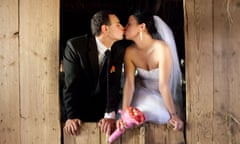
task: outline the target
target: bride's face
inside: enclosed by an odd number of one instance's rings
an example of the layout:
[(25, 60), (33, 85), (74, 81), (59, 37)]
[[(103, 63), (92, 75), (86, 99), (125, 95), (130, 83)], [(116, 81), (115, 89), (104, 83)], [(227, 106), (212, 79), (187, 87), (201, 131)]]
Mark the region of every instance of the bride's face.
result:
[(131, 15), (128, 20), (128, 22), (126, 26), (125, 27), (125, 38), (129, 40), (133, 40), (137, 37), (139, 37), (139, 32), (140, 30), (139, 25), (135, 17)]

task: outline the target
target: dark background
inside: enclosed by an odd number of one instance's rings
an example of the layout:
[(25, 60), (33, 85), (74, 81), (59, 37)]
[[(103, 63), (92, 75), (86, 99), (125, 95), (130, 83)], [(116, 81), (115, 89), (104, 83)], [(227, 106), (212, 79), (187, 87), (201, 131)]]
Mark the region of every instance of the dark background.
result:
[[(174, 34), (179, 58), (179, 61), (185, 59), (184, 42), (184, 31), (183, 4), (183, 0), (61, 0), (60, 9), (60, 64), (62, 59), (62, 54), (66, 45), (66, 41), (70, 38), (84, 34), (90, 32), (90, 20), (93, 14), (99, 10), (104, 9), (109, 9), (114, 11), (120, 19), (123, 26), (126, 24), (129, 14), (136, 9), (140, 9), (144, 10), (145, 9), (150, 10), (156, 15), (160, 16), (168, 25), (172, 30)], [(60, 105), (61, 115), (61, 120), (63, 123), (66, 119), (62, 97), (62, 89), (64, 85), (64, 72), (60, 70), (60, 76), (59, 80), (60, 86), (60, 99), (61, 107)], [(181, 68), (182, 72), (183, 80), (185, 80), (185, 68), (184, 64), (181, 64)], [(182, 91), (185, 96), (185, 83), (183, 83)], [(63, 138), (62, 141), (63, 144)]]
[[(115, 12), (120, 19), (123, 26), (126, 24), (128, 17), (134, 10), (139, 9), (145, 10), (146, 9), (152, 11), (156, 15), (160, 16), (169, 26), (172, 30), (174, 34), (179, 58), (179, 61), (184, 61), (185, 57), (184, 44), (184, 34), (183, 2), (182, 0), (61, 0), (60, 11), (60, 62), (62, 59), (62, 54), (66, 45), (66, 41), (70, 38), (84, 34), (90, 32), (90, 20), (93, 14), (98, 11), (102, 9), (109, 9)], [(65, 122), (66, 118), (64, 108), (62, 100), (62, 91), (64, 84), (64, 72), (60, 70), (60, 84), (61, 120)], [(182, 72), (183, 80), (185, 80), (185, 68), (184, 64), (181, 64), (181, 68)], [(183, 95), (185, 95), (185, 83), (183, 83)]]
[(179, 59), (184, 59), (184, 32), (183, 28), (184, 24), (183, 13), (183, 0), (61, 0), (60, 25), (60, 59), (62, 59), (62, 53), (66, 45), (66, 41), (70, 38), (84, 34), (90, 31), (90, 19), (94, 13), (101, 9), (109, 9), (113, 10), (117, 14), (120, 19), (124, 27), (128, 17), (131, 11), (138, 9), (146, 9), (150, 10), (155, 14), (161, 17), (169, 26), (172, 30), (174, 34), (179, 55)]

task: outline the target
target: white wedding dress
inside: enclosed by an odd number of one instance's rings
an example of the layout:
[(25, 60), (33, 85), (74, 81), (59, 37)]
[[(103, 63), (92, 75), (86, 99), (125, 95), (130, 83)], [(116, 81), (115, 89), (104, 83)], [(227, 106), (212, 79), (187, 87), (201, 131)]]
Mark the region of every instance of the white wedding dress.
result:
[[(153, 122), (160, 124), (168, 123), (169, 119), (170, 119), (170, 115), (165, 105), (162, 97), (159, 90), (159, 70), (158, 68), (150, 70), (149, 71), (141, 68), (137, 68), (137, 74), (135, 78), (135, 89), (133, 99), (131, 105), (138, 108), (145, 114), (146, 121)], [(169, 84), (171, 91), (172, 96), (175, 106), (175, 108), (179, 116), (183, 118), (184, 115), (183, 110), (183, 102), (181, 82), (182, 76), (179, 63), (178, 58), (174, 36), (171, 30), (165, 22), (158, 16), (154, 16), (154, 22), (157, 30), (162, 40), (166, 42), (170, 48), (172, 56), (173, 63), (171, 73)]]
[(170, 116), (166, 107), (160, 94), (158, 83), (159, 83), (159, 69), (146, 70), (141, 68), (137, 68), (137, 74), (135, 78), (135, 90), (131, 106), (136, 107), (144, 113), (146, 121), (150, 122), (154, 122), (160, 124), (162, 124), (167, 123), (170, 118)]

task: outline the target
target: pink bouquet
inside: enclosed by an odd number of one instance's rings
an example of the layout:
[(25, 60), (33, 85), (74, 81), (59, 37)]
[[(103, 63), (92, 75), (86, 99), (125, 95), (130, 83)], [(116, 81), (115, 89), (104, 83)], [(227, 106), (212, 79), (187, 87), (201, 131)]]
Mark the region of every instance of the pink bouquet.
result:
[[(133, 126), (143, 124), (145, 120), (144, 114), (138, 109), (133, 107), (128, 107), (126, 111), (119, 110), (120, 115), (121, 113), (121, 118), (123, 121), (125, 125), (125, 128), (132, 128)], [(125, 132), (125, 129), (116, 129), (110, 136), (108, 139), (109, 143), (111, 143), (119, 137)]]

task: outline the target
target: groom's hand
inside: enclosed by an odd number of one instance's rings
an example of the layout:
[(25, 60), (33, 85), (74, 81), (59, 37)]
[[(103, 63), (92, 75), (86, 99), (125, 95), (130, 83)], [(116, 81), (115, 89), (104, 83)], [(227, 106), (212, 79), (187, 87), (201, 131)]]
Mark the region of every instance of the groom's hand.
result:
[(115, 119), (107, 118), (102, 118), (99, 122), (98, 124), (101, 130), (101, 132), (105, 133), (109, 135), (116, 129), (116, 123)]

